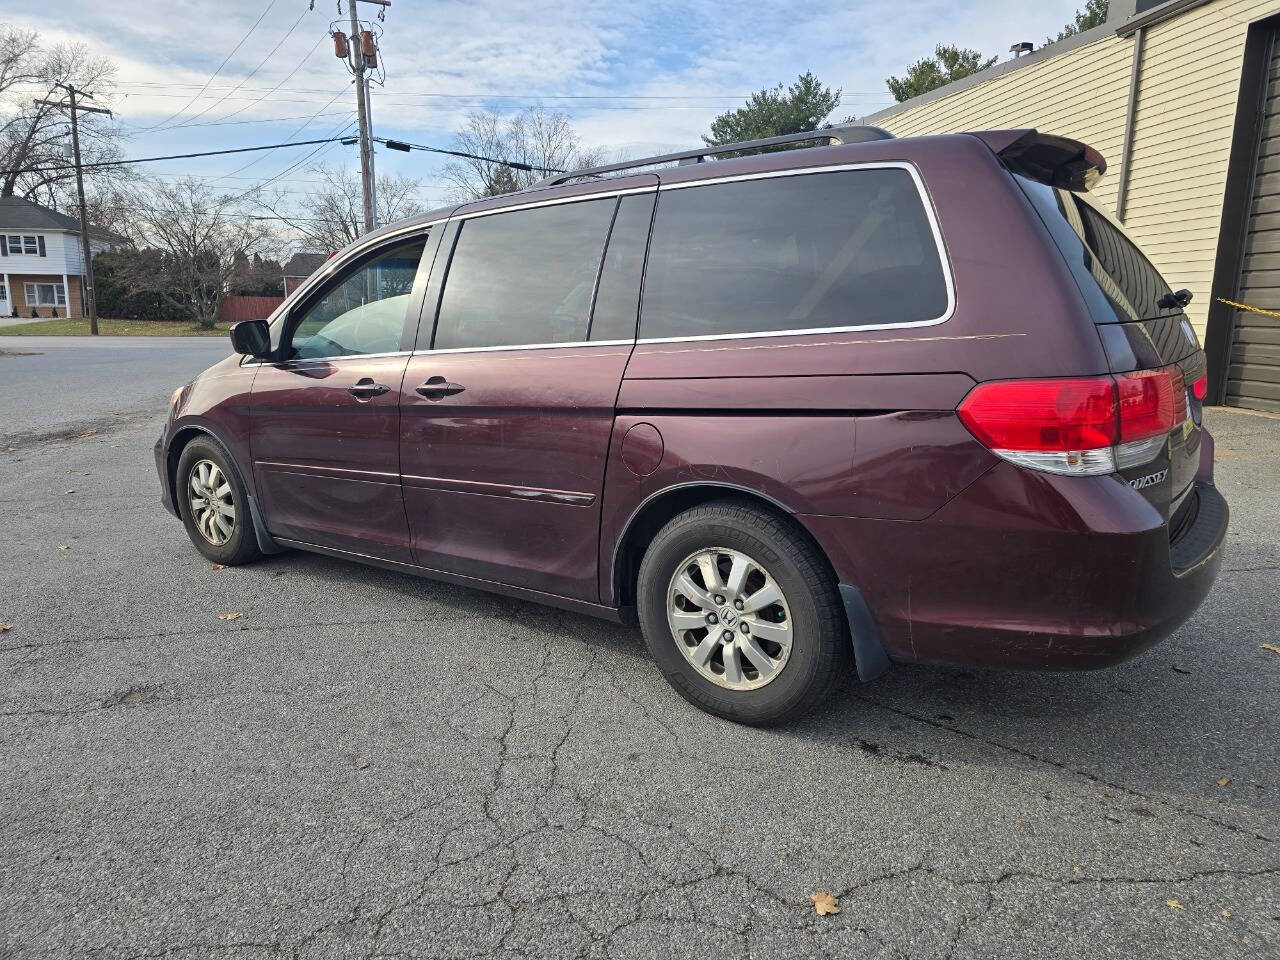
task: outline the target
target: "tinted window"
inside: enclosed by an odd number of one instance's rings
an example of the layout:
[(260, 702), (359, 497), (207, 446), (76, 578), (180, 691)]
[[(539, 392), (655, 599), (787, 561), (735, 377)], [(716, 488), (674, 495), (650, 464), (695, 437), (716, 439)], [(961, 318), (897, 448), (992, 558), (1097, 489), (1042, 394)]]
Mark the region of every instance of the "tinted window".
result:
[(418, 239), (380, 254), (339, 278), (319, 300), (308, 306), (294, 326), (288, 357), (300, 359), (393, 352), (399, 351), (414, 283), (424, 247), (424, 240)]
[(586, 337), (592, 296), (606, 238), (617, 202), (613, 198), (542, 207), (464, 220), (460, 229), (441, 300), (434, 344), (436, 349), (584, 341)]
[(655, 194), (623, 196), (610, 234), (604, 265), (601, 273), (590, 330), (590, 340), (627, 340), (635, 338), (640, 290)]
[(693, 336), (932, 321), (947, 311), (947, 290), (935, 240), (913, 178), (903, 169), (868, 169), (831, 173), (788, 176), (663, 191), (658, 203), (645, 280), (641, 337)]
[(1015, 175), (1016, 179), (1033, 203), (1067, 261), (1089, 305), (1095, 321), (1101, 323), (1141, 320), (1178, 312), (1180, 307), (1160, 308), (1156, 304), (1171, 288), (1121, 226), (1081, 195)]

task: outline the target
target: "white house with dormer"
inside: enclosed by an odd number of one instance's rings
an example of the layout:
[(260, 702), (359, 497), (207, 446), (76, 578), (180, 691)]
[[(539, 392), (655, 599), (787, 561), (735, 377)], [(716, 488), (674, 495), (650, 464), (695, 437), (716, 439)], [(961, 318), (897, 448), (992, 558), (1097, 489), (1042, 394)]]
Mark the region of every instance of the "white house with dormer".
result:
[[(80, 247), (80, 225), (77, 219), (24, 199), (0, 196), (0, 317), (21, 317), (84, 316), (83, 260)], [(92, 254), (128, 245), (127, 239), (91, 228), (90, 245)]]

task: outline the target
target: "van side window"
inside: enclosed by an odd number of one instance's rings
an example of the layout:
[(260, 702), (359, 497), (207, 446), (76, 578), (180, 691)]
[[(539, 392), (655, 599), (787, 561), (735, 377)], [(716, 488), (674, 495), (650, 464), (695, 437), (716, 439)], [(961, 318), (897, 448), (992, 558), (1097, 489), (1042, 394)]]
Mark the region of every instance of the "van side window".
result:
[(310, 304), (303, 313), (291, 315), (287, 358), (308, 359), (373, 354), (399, 351), (415, 282), (426, 239), (419, 238), (380, 253), (331, 282), (322, 297)]
[(546, 206), (466, 219), (461, 225), (444, 287), (433, 347), (439, 349), (585, 341), (595, 282), (617, 199), (611, 198)]
[(604, 264), (599, 282), (589, 336), (592, 341), (609, 340), (633, 340), (636, 335), (641, 283), (655, 197), (654, 192), (622, 197), (610, 235)]
[(913, 177), (903, 168), (872, 168), (828, 173), (793, 175), (664, 190), (658, 202), (646, 273), (640, 337), (654, 338), (797, 331), (834, 327), (932, 322), (945, 316), (948, 308), (948, 293), (937, 244)]

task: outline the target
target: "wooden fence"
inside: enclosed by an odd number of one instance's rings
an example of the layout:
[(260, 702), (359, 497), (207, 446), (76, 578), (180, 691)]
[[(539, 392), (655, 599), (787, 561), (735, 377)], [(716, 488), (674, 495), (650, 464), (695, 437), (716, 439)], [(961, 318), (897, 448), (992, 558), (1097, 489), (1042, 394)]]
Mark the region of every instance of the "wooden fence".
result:
[(224, 297), (218, 304), (218, 324), (229, 324), (250, 319), (266, 319), (285, 299), (280, 296), (251, 296), (236, 295)]

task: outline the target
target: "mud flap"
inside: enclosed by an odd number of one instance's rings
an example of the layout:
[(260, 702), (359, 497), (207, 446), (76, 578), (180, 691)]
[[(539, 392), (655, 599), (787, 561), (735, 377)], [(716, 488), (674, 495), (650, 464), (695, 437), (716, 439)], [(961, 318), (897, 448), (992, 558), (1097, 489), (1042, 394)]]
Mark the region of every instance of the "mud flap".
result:
[(841, 583), (839, 589), (847, 617), (859, 680), (864, 683), (874, 680), (888, 669), (890, 662), (884, 650), (879, 629), (860, 591), (854, 586)]
[(285, 552), (286, 548), (277, 544), (267, 531), (262, 519), (255, 496), (249, 494), (248, 501), (256, 540), (262, 553), (269, 555)]

